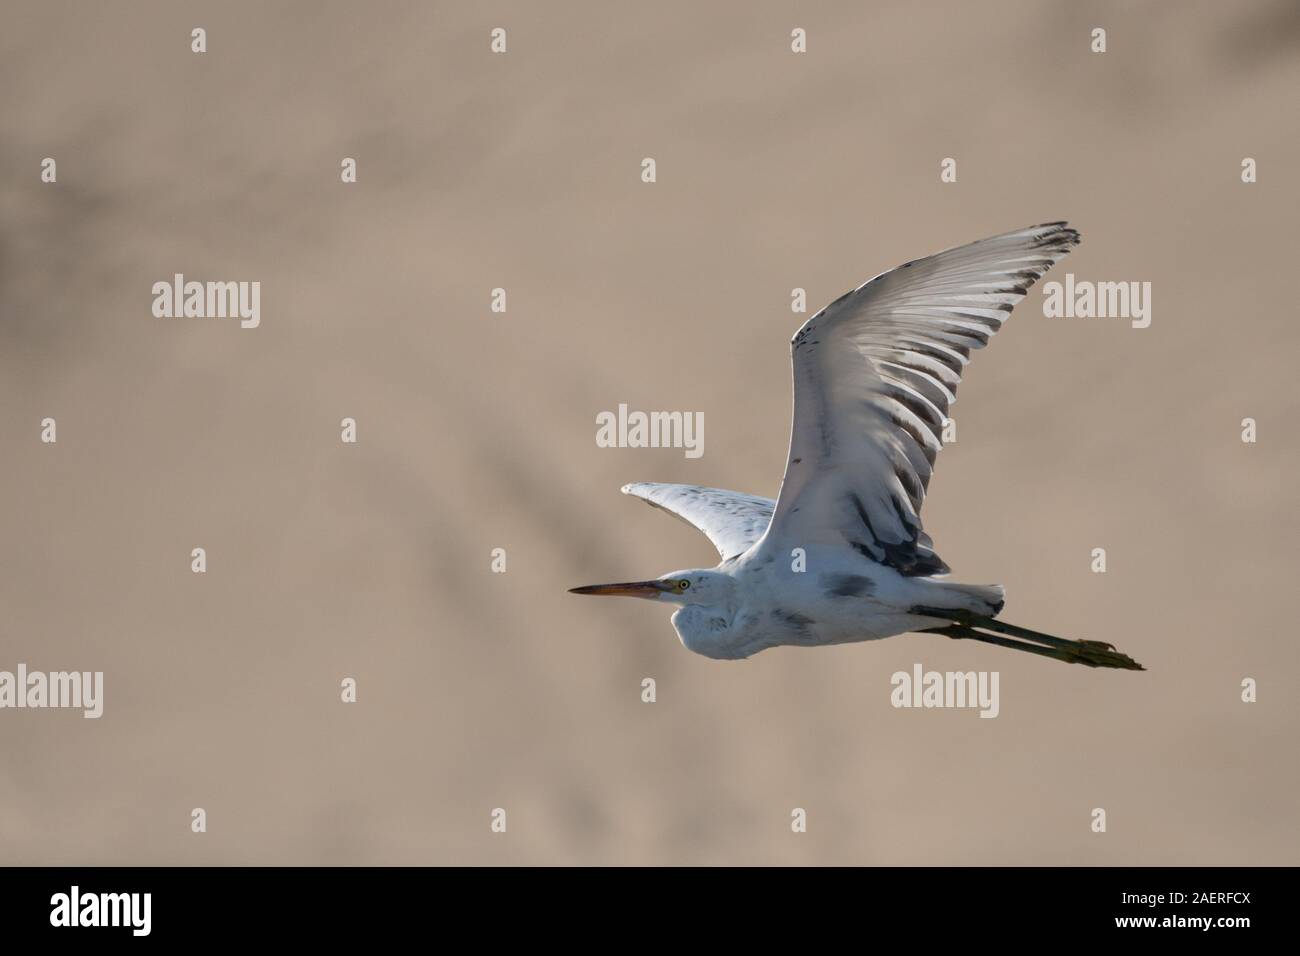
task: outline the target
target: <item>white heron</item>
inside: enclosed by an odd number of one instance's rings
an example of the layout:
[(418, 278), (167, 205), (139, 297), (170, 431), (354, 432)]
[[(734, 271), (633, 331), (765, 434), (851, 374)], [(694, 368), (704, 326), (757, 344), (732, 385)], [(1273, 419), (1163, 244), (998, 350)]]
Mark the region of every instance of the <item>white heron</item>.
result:
[(1032, 285), (1081, 240), (1077, 231), (1062, 222), (1039, 225), (957, 247), (885, 272), (844, 295), (809, 319), (791, 339), (795, 407), (788, 459), (778, 499), (685, 484), (635, 483), (621, 489), (688, 522), (709, 537), (722, 558), (715, 568), (677, 571), (652, 580), (574, 588), (572, 593), (639, 597), (679, 605), (671, 620), (685, 648), (714, 659), (743, 659), (772, 646), (816, 646), (879, 639), (908, 632), (937, 632), (956, 639), (971, 639), (1094, 667), (1144, 669), (1129, 657), (1102, 642), (1062, 639), (995, 620), (1005, 603), (1003, 586), (952, 583), (919, 517), (949, 411), (971, 352), (984, 346)]

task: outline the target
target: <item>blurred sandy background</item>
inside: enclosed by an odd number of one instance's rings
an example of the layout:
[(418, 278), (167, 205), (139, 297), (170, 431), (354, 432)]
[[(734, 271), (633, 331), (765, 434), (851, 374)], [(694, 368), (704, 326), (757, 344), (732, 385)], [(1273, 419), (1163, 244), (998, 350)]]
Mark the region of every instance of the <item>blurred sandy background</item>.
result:
[[(1297, 864), (1296, 418), (1299, 17), (1295, 3), (200, 3), (100, 4), (5, 1), (0, 43), (0, 668), (105, 670), (105, 716), (96, 722), (69, 711), (0, 711), (0, 861), (6, 863)], [(776, 495), (788, 441), (790, 289), (804, 286), (813, 310), (879, 270), (962, 241), (1060, 217), (1074, 221), (1086, 242), (1053, 276), (1153, 282), (1154, 324), (1043, 318), (1037, 289), (968, 376), (924, 518), (957, 580), (1006, 584), (1009, 621), (1114, 642), (1149, 666), (1148, 674), (1097, 672), (926, 635), (813, 651), (778, 648), (739, 665), (693, 657), (678, 644), (664, 607), (570, 597), (566, 587), (714, 563), (706, 539), (617, 491), (626, 480), (688, 481)], [(999, 669), (1002, 715), (891, 709), (889, 675), (918, 661), (930, 669)], [(262, 324), (152, 318), (150, 285), (172, 277), (262, 281)], [(706, 452), (597, 449), (594, 417), (617, 406), (704, 411)], [(508, 28), (508, 55), (487, 52), (492, 27)], [(359, 444), (339, 443), (342, 417), (359, 420)], [(1089, 53), (1091, 27), (1108, 29), (1109, 53)], [(958, 184), (939, 183), (938, 162), (958, 158)], [(359, 183), (338, 182), (342, 157), (358, 159)], [(1240, 183), (1241, 157), (1258, 159), (1260, 182)], [(494, 286), (508, 288), (508, 314), (488, 312)], [(43, 417), (58, 419), (58, 445), (38, 441)], [(1244, 416), (1259, 420), (1258, 445), (1238, 440)], [(1108, 549), (1109, 573), (1089, 572), (1091, 548)], [(58, 185), (39, 182), (43, 157), (58, 159)], [(507, 548), (508, 573), (489, 573), (491, 548)], [(1259, 703), (1239, 702), (1242, 678), (1259, 680)], [(345, 676), (358, 678), (359, 703), (339, 703)], [(207, 810), (209, 833), (190, 833), (190, 808)], [(208, 53), (189, 52), (193, 26), (208, 29)], [(639, 182), (642, 157), (658, 160), (658, 183)], [(1091, 808), (1107, 808), (1107, 834), (1089, 831)], [(808, 54), (788, 51), (795, 26), (808, 30)], [(492, 808), (508, 810), (508, 833), (489, 832)], [(808, 834), (789, 831), (794, 806), (808, 810)], [(190, 573), (195, 546), (208, 549), (209, 573)], [(645, 676), (658, 680), (658, 703), (639, 700)]]

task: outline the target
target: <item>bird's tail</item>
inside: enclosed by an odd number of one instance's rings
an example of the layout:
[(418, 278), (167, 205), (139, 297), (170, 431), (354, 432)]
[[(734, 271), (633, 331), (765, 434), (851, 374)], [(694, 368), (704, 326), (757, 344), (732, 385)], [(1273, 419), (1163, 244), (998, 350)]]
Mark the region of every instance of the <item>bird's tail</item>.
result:
[(1032, 653), (1071, 663), (1082, 664), (1086, 666), (1136, 670), (1146, 670), (1142, 665), (1110, 644), (1097, 641), (1064, 639), (993, 619), (994, 617), (937, 608), (917, 607), (912, 609), (912, 613), (949, 620), (951, 624), (926, 630), (956, 639), (970, 639)]
[(1005, 602), (1005, 591), (1003, 585), (979, 585), (944, 582), (934, 582), (937, 586), (934, 596), (926, 600), (926, 606), (943, 607), (956, 611), (963, 611), (988, 617), (995, 617), (1002, 609)]

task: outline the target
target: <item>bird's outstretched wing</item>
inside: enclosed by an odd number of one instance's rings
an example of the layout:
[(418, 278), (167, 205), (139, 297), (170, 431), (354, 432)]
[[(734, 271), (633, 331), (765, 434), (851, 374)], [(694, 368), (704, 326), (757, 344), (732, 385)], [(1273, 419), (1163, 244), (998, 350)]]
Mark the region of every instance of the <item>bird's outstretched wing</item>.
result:
[(764, 544), (785, 548), (814, 543), (844, 544), (909, 576), (947, 572), (922, 529), (919, 516), (951, 405), (972, 350), (983, 347), (1034, 283), (1079, 242), (1079, 234), (1064, 223), (1049, 223), (978, 241), (917, 260), (873, 278), (811, 317), (792, 338), (794, 409), (789, 456), (777, 507)]
[(737, 557), (749, 549), (766, 531), (776, 503), (771, 499), (725, 490), (685, 484), (657, 483), (632, 483), (622, 487), (622, 492), (642, 499), (692, 525), (707, 536), (724, 560)]

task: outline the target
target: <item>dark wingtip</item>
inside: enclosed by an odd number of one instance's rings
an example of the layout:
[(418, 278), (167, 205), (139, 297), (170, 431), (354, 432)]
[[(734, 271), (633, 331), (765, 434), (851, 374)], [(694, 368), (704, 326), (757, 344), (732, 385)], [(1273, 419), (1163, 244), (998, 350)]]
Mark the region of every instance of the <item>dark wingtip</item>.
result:
[(1042, 242), (1051, 242), (1064, 241), (1072, 246), (1081, 244), (1082, 238), (1081, 233), (1076, 229), (1070, 226), (1067, 221), (1061, 221), (1044, 223), (1032, 228), (1039, 229), (1049, 229), (1054, 231), (1045, 234), (1042, 238)]

